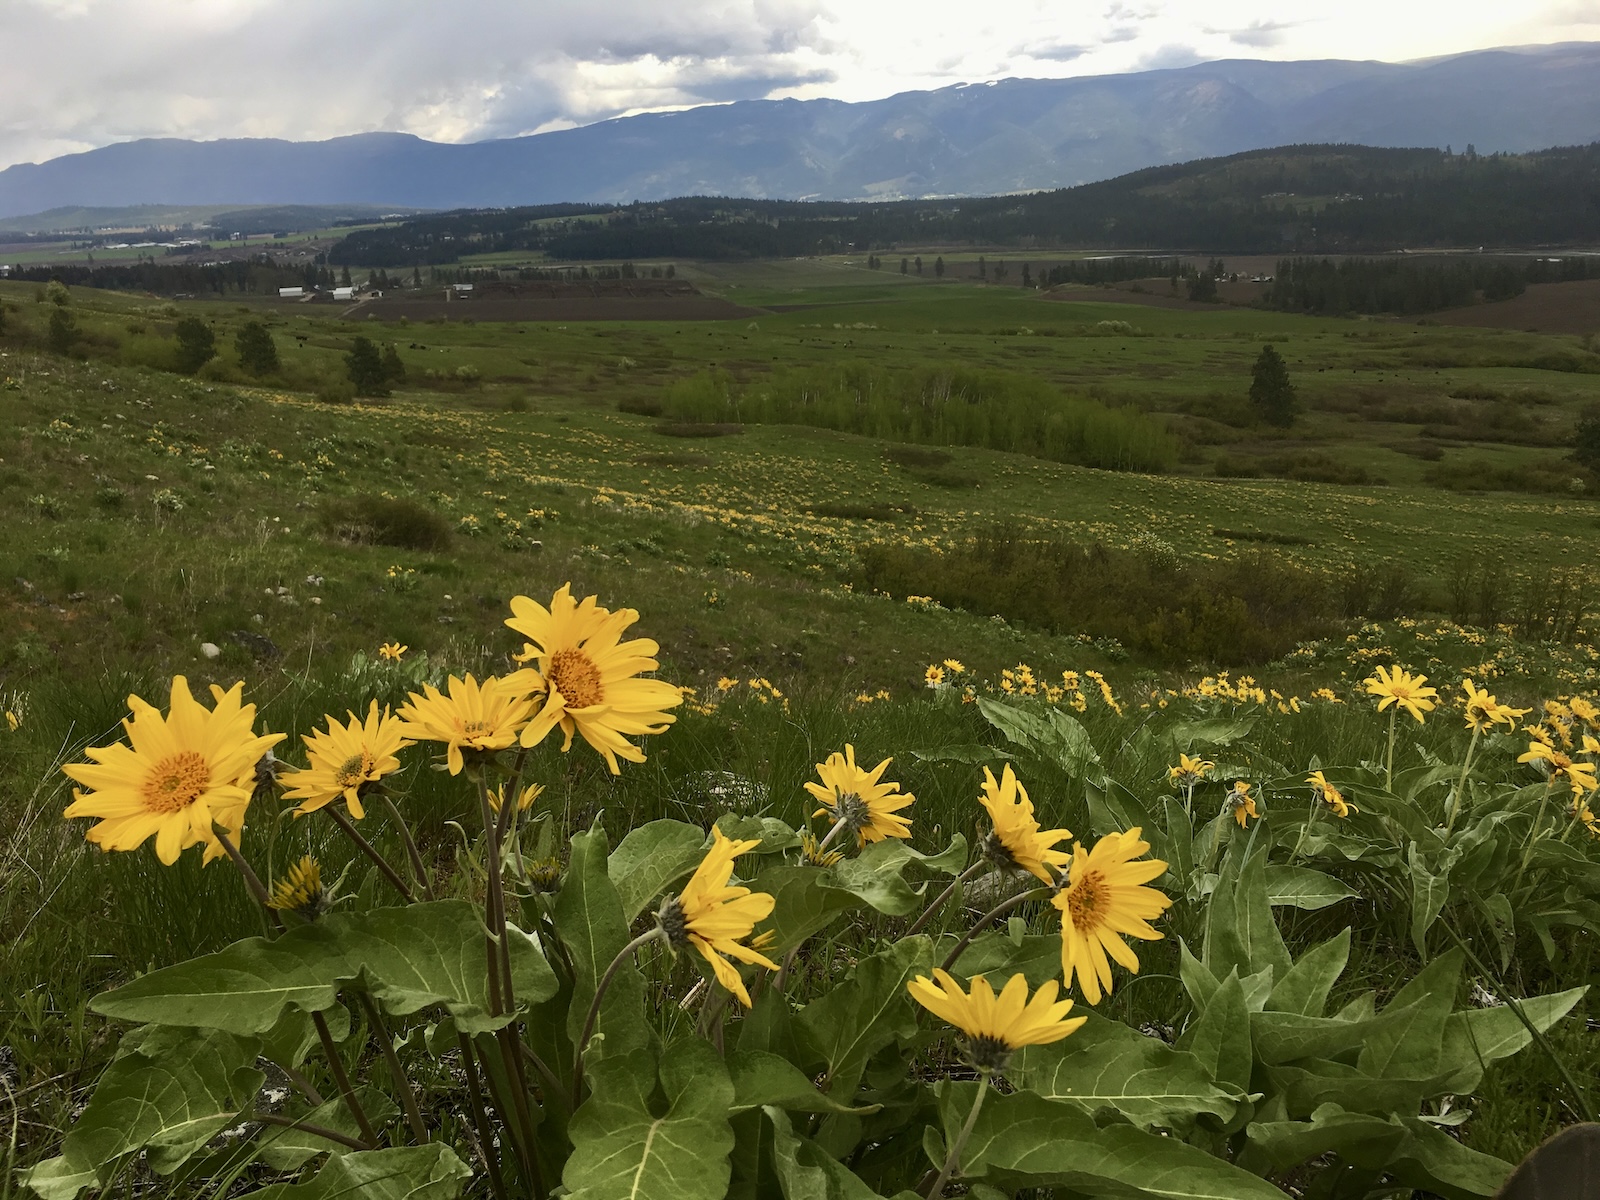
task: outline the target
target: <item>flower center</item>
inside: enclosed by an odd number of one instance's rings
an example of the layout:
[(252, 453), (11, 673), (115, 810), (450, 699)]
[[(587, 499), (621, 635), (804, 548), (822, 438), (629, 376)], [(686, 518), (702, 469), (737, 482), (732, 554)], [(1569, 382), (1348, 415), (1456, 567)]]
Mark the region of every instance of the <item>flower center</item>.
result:
[(374, 763), (371, 754), (364, 748), (359, 752), (347, 758), (334, 772), (335, 782), (338, 787), (346, 788), (363, 782)]
[(492, 722), (481, 720), (460, 720), (459, 724), (462, 740), (469, 740), (489, 735), (495, 731)]
[(1090, 872), (1080, 881), (1074, 881), (1067, 893), (1067, 908), (1074, 927), (1080, 931), (1091, 930), (1098, 927), (1102, 922), (1101, 910), (1109, 906), (1109, 890), (1103, 876), (1098, 872)]
[(210, 781), (210, 766), (202, 755), (193, 751), (182, 751), (159, 761), (147, 776), (142, 789), (142, 795), (148, 811), (159, 813), (176, 813), (193, 803), (206, 789)]
[(584, 708), (601, 703), (604, 697), (600, 669), (582, 649), (563, 648), (552, 655), (547, 677), (552, 687), (560, 693), (569, 708)]
[(1012, 869), (1019, 866), (1017, 856), (996, 828), (985, 836), (980, 845), (980, 852), (990, 861), (1002, 869)]
[(668, 896), (663, 902), (658, 912), (658, 922), (671, 948), (675, 951), (682, 950), (688, 943), (688, 921), (680, 900), (675, 896)]
[(998, 1072), (1004, 1070), (1013, 1048), (1002, 1038), (986, 1035), (969, 1036), (967, 1047), (969, 1059), (974, 1067), (981, 1071)]

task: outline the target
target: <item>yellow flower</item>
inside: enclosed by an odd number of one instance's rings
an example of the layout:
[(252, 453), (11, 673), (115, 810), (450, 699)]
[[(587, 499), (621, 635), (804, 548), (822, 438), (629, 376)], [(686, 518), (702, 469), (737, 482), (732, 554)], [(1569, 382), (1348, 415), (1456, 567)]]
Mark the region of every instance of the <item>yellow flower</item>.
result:
[(255, 767), (269, 748), (283, 740), (283, 734), (254, 735), (255, 705), (242, 705), (242, 681), (226, 692), (213, 684), (214, 709), (208, 709), (194, 699), (184, 676), (173, 677), (167, 716), (137, 696), (127, 697), (132, 716), (123, 721), (128, 741), (85, 751), (92, 762), (67, 765), (63, 772), (90, 791), (74, 789), (74, 801), (64, 812), (65, 817), (100, 817), (85, 836), (106, 850), (134, 850), (154, 835), (158, 859), (167, 866), (175, 863), (183, 848), (204, 844), (206, 863), (225, 853), (212, 828), (215, 821), (237, 843), (253, 791)]
[(1247, 819), (1260, 817), (1255, 798), (1250, 795), (1251, 785), (1243, 780), (1235, 782), (1225, 801), (1231, 807), (1233, 817), (1241, 829), (1246, 827)]
[(1191, 788), (1203, 780), (1216, 767), (1214, 762), (1191, 757), (1181, 752), (1178, 765), (1169, 768), (1169, 781), (1177, 788)]
[(1159, 860), (1136, 861), (1151, 848), (1140, 836), (1142, 830), (1136, 826), (1124, 833), (1109, 833), (1087, 852), (1080, 843), (1075, 846), (1069, 885), (1052, 899), (1062, 918), (1062, 971), (1069, 987), (1075, 976), (1087, 1000), (1094, 1005), (1112, 988), (1108, 955), (1136, 974), (1140, 967), (1135, 953), (1120, 939), (1124, 935), (1152, 941), (1164, 936), (1148, 924), (1171, 906), (1171, 900), (1157, 889), (1141, 886), (1164, 873), (1168, 864)]
[(1589, 701), (1581, 697), (1574, 697), (1569, 702), (1568, 707), (1573, 715), (1587, 724), (1594, 725), (1600, 720), (1600, 709)]
[(1526, 709), (1515, 709), (1499, 703), (1494, 695), (1477, 687), (1472, 679), (1464, 677), (1463, 684), (1466, 726), (1478, 734), (1487, 733), (1497, 723), (1505, 723), (1508, 732), (1515, 730), (1518, 720), (1532, 710)]
[(289, 868), (284, 877), (275, 882), (268, 903), (272, 909), (292, 911), (308, 921), (314, 920), (331, 906), (331, 898), (321, 884), (320, 865), (315, 858), (308, 855)]
[[(528, 784), (519, 791), (516, 810), (520, 813), (528, 811), (545, 789), (543, 784)], [(488, 798), (490, 806), (494, 813), (498, 814), (504, 802), (504, 783), (488, 790)]]
[(1364, 687), (1369, 694), (1380, 698), (1378, 708), (1381, 713), (1393, 704), (1406, 710), (1420, 723), (1424, 720), (1423, 714), (1434, 709), (1438, 693), (1434, 688), (1424, 686), (1428, 677), (1421, 675), (1412, 676), (1401, 667), (1387, 668), (1380, 665), (1373, 676), (1364, 681)]
[(1002, 1071), (1011, 1052), (1026, 1046), (1049, 1044), (1066, 1038), (1085, 1023), (1088, 1017), (1067, 1018), (1075, 1003), (1070, 999), (1057, 1001), (1058, 983), (1053, 979), (1044, 982), (1030, 1000), (1025, 975), (1014, 973), (997, 995), (982, 974), (973, 978), (968, 992), (944, 969), (935, 967), (933, 979), (919, 975), (906, 986), (916, 1002), (963, 1033), (968, 1041), (972, 1064), (985, 1071)]
[(773, 896), (729, 884), (735, 858), (760, 844), (759, 839), (734, 841), (713, 828), (713, 844), (680, 894), (663, 902), (658, 918), (662, 929), (674, 951), (693, 944), (710, 966), (716, 979), (748, 1009), (752, 1002), (736, 968), (723, 955), (776, 970), (779, 966), (745, 942), (756, 924), (771, 914), (776, 902)]
[(470, 673), (463, 680), (451, 675), (447, 681), (448, 696), (430, 684), (424, 684), (424, 694), (410, 693), (409, 701), (396, 712), (403, 722), (399, 731), (405, 737), (446, 743), (449, 773), (458, 775), (465, 767), (467, 753), (481, 759), (513, 745), (532, 712), (533, 700), (507, 685), (507, 679), (487, 678), (480, 685)]
[(961, 662), (952, 658), (943, 660), (942, 665), (946, 670), (953, 674), (961, 674), (967, 670)]
[(10, 731), (14, 732), (21, 726), (21, 721), (14, 711), (7, 709), (4, 714), (6, 722)]
[(868, 773), (857, 766), (853, 746), (847, 743), (844, 754), (836, 752), (815, 767), (822, 783), (807, 782), (804, 788), (823, 805), (812, 816), (830, 814), (834, 820), (843, 820), (847, 831), (855, 835), (860, 845), (890, 837), (909, 838), (910, 820), (896, 814), (915, 801), (910, 793), (901, 794), (898, 782), (879, 783), (880, 778), (892, 759), (887, 757)]
[(1333, 814), (1340, 818), (1347, 818), (1351, 812), (1360, 811), (1355, 806), (1348, 803), (1338, 789), (1325, 778), (1323, 772), (1319, 770), (1311, 773), (1306, 782), (1312, 785), (1316, 795)]
[(1518, 762), (1543, 765), (1551, 780), (1563, 778), (1567, 780), (1575, 795), (1585, 795), (1597, 788), (1596, 764), (1573, 761), (1569, 756), (1542, 741), (1530, 741), (1529, 750), (1518, 758)]
[(376, 700), (371, 702), (365, 722), (352, 713), (346, 725), (327, 715), (328, 732), (316, 731), (303, 737), (310, 765), (307, 769), (294, 771), (288, 778), (289, 788), (284, 799), (302, 801), (295, 811), (297, 815), (311, 814), (342, 796), (353, 818), (365, 817), (360, 793), (383, 777), (399, 769), (398, 750), (414, 744), (401, 735), (401, 722), (385, 709), (380, 716)]
[(946, 681), (946, 674), (945, 669), (937, 665), (930, 665), (925, 672), (925, 683), (928, 688), (935, 689), (943, 685)]
[(806, 865), (818, 867), (830, 867), (838, 864), (843, 858), (842, 852), (830, 849), (823, 849), (818, 839), (809, 831), (804, 831), (801, 838), (800, 853), (801, 862)]
[(993, 832), (984, 844), (985, 853), (1006, 865), (1026, 870), (1047, 884), (1056, 884), (1071, 857), (1067, 852), (1052, 848), (1059, 842), (1073, 837), (1069, 829), (1041, 830), (1026, 790), (1017, 779), (1010, 764), (1005, 764), (1001, 780), (997, 782), (991, 770), (985, 766), (980, 800), (993, 821)]
[(409, 647), (396, 642), (389, 642), (381, 645), (378, 652), (380, 657), (386, 660), (396, 662), (400, 661), (404, 654), (408, 651)]
[(605, 758), (613, 774), (620, 773), (617, 758), (643, 763), (645, 755), (625, 738), (634, 735), (662, 733), (676, 718), (665, 711), (682, 703), (681, 690), (663, 681), (638, 677), (657, 668), (658, 644), (646, 638), (621, 643), (620, 635), (640, 618), (633, 609), (607, 610), (592, 596), (575, 602), (568, 583), (555, 593), (548, 609), (524, 595), (510, 601), (513, 616), (504, 623), (529, 639), (517, 660), (537, 664), (512, 678), (527, 678), (538, 711), (522, 732), (522, 746), (533, 747), (559, 725), (565, 736), (563, 751), (568, 751), (577, 732)]

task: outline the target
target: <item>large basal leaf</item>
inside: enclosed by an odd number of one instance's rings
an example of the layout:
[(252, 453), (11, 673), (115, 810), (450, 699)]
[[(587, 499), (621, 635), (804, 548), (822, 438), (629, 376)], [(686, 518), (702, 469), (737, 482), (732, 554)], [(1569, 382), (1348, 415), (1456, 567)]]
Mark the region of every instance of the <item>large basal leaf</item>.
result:
[(774, 1053), (758, 1050), (736, 1050), (725, 1057), (734, 1094), (730, 1111), (737, 1113), (764, 1106), (803, 1112), (848, 1112), (864, 1115), (878, 1111), (880, 1106), (874, 1105), (853, 1109), (817, 1089), (813, 1081), (787, 1060)]
[(959, 873), (967, 864), (967, 843), (962, 835), (957, 834), (945, 850), (935, 855), (923, 855), (901, 839), (884, 839), (866, 846), (858, 855), (844, 860), (826, 873), (830, 885), (848, 892), (878, 911), (893, 916), (905, 916), (919, 908), (921, 901), (918, 893), (903, 877), (905, 869), (914, 863), (931, 872), (948, 875)]
[[(573, 835), (568, 869), (555, 905), (554, 919), (576, 974), (566, 1018), (567, 1039), (575, 1045), (581, 1034), (599, 979), (630, 939), (621, 901), (607, 871), (608, 846), (605, 832), (597, 825), (591, 832)], [(646, 1045), (649, 1035), (641, 1019), (644, 1001), (643, 978), (633, 964), (624, 964), (611, 979), (595, 1027), (605, 1054), (620, 1052)]]
[[(1092, 1196), (1169, 1200), (1285, 1200), (1285, 1194), (1264, 1180), (1182, 1141), (1118, 1123), (1101, 1129), (1080, 1108), (1025, 1092), (988, 1096), (960, 1162), (963, 1175), (987, 1179), (1009, 1188), (1034, 1187), (1068, 1188)], [(953, 1139), (971, 1109), (977, 1083), (945, 1083), (936, 1086), (946, 1145)]]
[(773, 1165), (785, 1200), (882, 1200), (879, 1194), (866, 1185), (847, 1167), (808, 1139), (796, 1134), (786, 1113), (779, 1107), (770, 1107), (764, 1110), (773, 1128)]
[[(1090, 1012), (1086, 1024), (1070, 1037), (1052, 1044), (1025, 1048), (1014, 1057), (1006, 1078), (1019, 1089), (1078, 1106), (1090, 1114), (1111, 1108), (1133, 1124), (1145, 1127), (1181, 1128), (1202, 1112), (1214, 1115), (1225, 1123), (1233, 1116), (1243, 1092), (1220, 1088), (1197, 1057)], [(1227, 985), (1238, 995), (1238, 979), (1232, 975)]]
[(332, 1157), (313, 1180), (305, 1183), (272, 1185), (251, 1193), (254, 1200), (435, 1200), (455, 1200), (472, 1171), (446, 1146), (437, 1142), (426, 1145), (350, 1153)]
[[(1198, 1017), (1185, 1031), (1179, 1045), (1199, 1062), (1203, 1072), (1220, 1086), (1241, 1095), (1249, 1092), (1254, 1060), (1250, 1029), (1250, 1020), (1243, 984), (1235, 971), (1210, 995)], [(1237, 1110), (1229, 1122), (1230, 1126), (1242, 1118)]]
[[(1439, 1076), (1431, 1082), (1428, 1094), (1469, 1094), (1477, 1088), (1487, 1064), (1520, 1052), (1532, 1041), (1532, 1036), (1509, 1006), (1499, 1005), (1489, 1008), (1468, 1010), (1451, 1014), (1445, 1021), (1439, 1060)], [(1554, 1026), (1588, 993), (1586, 986), (1559, 993), (1525, 999), (1518, 1002), (1523, 1014), (1542, 1033)]]
[(1348, 963), (1351, 933), (1348, 927), (1334, 937), (1305, 953), (1274, 986), (1266, 1002), (1266, 1009), (1319, 1018), (1324, 1013), (1329, 994)]
[[(1000, 986), (1014, 974), (1023, 973), (1031, 990), (1052, 979), (1059, 981), (1062, 976), (1062, 938), (1056, 934), (1032, 935), (1027, 934), (1015, 939), (1010, 933), (994, 932), (981, 934), (971, 942), (959, 960), (960, 973), (969, 977), (983, 974)], [(945, 949), (955, 941), (953, 937), (941, 941), (940, 949)]]
[(1438, 874), (1431, 872), (1414, 843), (1408, 849), (1408, 862), (1412, 887), (1411, 932), (1413, 942), (1422, 957), (1427, 958), (1427, 934), (1438, 917), (1448, 899), (1450, 891), (1449, 870), (1455, 856), (1453, 851)]
[(787, 864), (775, 864), (762, 870), (751, 885), (754, 890), (771, 894), (776, 899), (772, 913), (758, 928), (758, 933), (772, 935), (772, 952), (780, 956), (803, 942), (826, 926), (842, 913), (862, 906), (863, 901), (853, 893), (833, 886), (824, 871), (816, 867)]
[[(333, 916), (293, 929), (274, 941), (257, 938), (240, 941), (219, 952), (159, 970), (96, 998), (90, 1006), (103, 1015), (136, 1022), (221, 1029), (242, 1037), (271, 1031), (289, 1007), (311, 1013), (333, 1008), (340, 988), (359, 980), (391, 1014), (405, 1015), (442, 1003), (465, 1032), (497, 1029), (507, 1019), (488, 1016), (483, 928), (477, 910), (463, 900), (441, 901)], [(519, 1000), (534, 1003), (555, 994), (555, 977), (531, 938), (512, 938), (514, 974)]]
[(1358, 1069), (1372, 1076), (1399, 1079), (1430, 1078), (1439, 1068), (1445, 1022), (1451, 1011), (1463, 962), (1463, 953), (1457, 948), (1435, 960), (1404, 985), (1393, 997), (1383, 1013), (1390, 1020), (1378, 1024), (1364, 1041), (1357, 1063)]
[(688, 1038), (669, 1046), (658, 1065), (663, 1104), (652, 1104), (658, 1070), (650, 1051), (641, 1050), (600, 1060), (592, 1071), (593, 1094), (574, 1114), (568, 1130), (574, 1148), (561, 1177), (571, 1200), (724, 1200), (731, 1173), (728, 1158), (735, 1139), (728, 1117), (735, 1091), (721, 1060), (707, 1042)]
[(860, 960), (849, 978), (806, 1006), (796, 1019), (797, 1032), (817, 1060), (826, 1064), (832, 1093), (846, 1099), (853, 1095), (869, 1057), (898, 1037), (909, 1038), (914, 1034), (916, 1017), (906, 986), (915, 975), (930, 975), (933, 964), (932, 944), (924, 935), (900, 941), (884, 951)]
[(630, 922), (649, 906), (659, 895), (690, 875), (704, 857), (707, 835), (700, 827), (673, 820), (657, 820), (631, 830), (610, 854), (607, 864), (608, 875), (618, 895), (626, 919)]
[(251, 1105), (265, 1078), (253, 1065), (259, 1049), (257, 1042), (211, 1029), (153, 1027), (129, 1033), (84, 1110), (64, 1138), (61, 1155), (22, 1173), (23, 1182), (48, 1200), (72, 1200), (85, 1188), (106, 1183), (128, 1156), (144, 1151), (151, 1170), (163, 1175), (172, 1173)]
[(1308, 910), (1316, 910), (1327, 907), (1342, 900), (1356, 897), (1360, 894), (1333, 877), (1310, 868), (1280, 864), (1268, 864), (1265, 869), (1265, 879), (1268, 901), (1272, 906), (1290, 906)]
[(1236, 856), (1230, 856), (1207, 906), (1202, 962), (1219, 981), (1236, 968), (1242, 979), (1270, 967), (1276, 979), (1286, 973), (1292, 964), (1274, 919), (1265, 884), (1265, 851), (1254, 853), (1240, 866)]
[(1249, 735), (1256, 722), (1256, 715), (1249, 716), (1206, 718), (1177, 722), (1171, 728), (1168, 734), (1176, 751), (1188, 753), (1197, 747), (1223, 747), (1231, 745)]

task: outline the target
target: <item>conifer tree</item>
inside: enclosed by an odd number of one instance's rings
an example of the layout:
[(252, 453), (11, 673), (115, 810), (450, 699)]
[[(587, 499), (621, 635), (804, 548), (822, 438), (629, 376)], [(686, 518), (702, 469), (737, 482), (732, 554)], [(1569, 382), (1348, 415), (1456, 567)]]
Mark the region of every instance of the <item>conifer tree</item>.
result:
[(260, 321), (249, 321), (244, 324), (235, 335), (235, 348), (242, 369), (252, 376), (259, 377), (276, 372), (280, 364), (274, 341), (265, 324)]
[(1292, 425), (1297, 415), (1298, 404), (1296, 390), (1290, 379), (1285, 362), (1269, 343), (1262, 350), (1252, 369), (1252, 381), (1249, 393), (1250, 402), (1258, 417), (1267, 424), (1286, 428)]

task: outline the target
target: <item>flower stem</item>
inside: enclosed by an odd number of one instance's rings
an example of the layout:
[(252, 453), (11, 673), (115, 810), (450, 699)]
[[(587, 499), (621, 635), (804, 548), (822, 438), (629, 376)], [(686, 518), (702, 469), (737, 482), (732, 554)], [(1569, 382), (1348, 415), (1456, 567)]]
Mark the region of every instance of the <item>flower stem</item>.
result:
[(407, 824), (399, 810), (387, 794), (383, 794), (382, 800), (400, 831), (415, 875), (422, 890), (425, 899), (430, 901), (436, 898), (418, 846)]
[(356, 1122), (368, 1149), (375, 1149), (378, 1143), (376, 1135), (364, 1110), (353, 1088), (336, 1045), (322, 1013), (312, 1012), (313, 1023), (339, 1090), (347, 1108)]
[(921, 932), (931, 918), (953, 894), (959, 886), (969, 881), (986, 865), (986, 860), (980, 858), (952, 881), (923, 912), (903, 936), (908, 937), (914, 936)]
[(326, 1127), (301, 1120), (268, 1113), (250, 1113), (247, 1119), (258, 1123), (299, 1130), (358, 1151), (363, 1151), (370, 1148), (367, 1144), (338, 1131)]
[(958, 1168), (959, 1158), (975, 1126), (986, 1095), (990, 1089), (990, 1072), (984, 1070), (980, 1075), (977, 1092), (971, 1109), (954, 1142), (950, 1147), (943, 1166), (926, 1194), (929, 1200), (944, 1196), (945, 1187), (951, 1177)]
[(213, 822), (213, 834), (228, 856), (241, 873), (247, 889), (270, 919), (273, 928), (280, 934), (285, 932), (285, 926), (279, 913), (271, 904), (269, 895), (265, 886), (227, 834), (226, 829)]
[(633, 939), (619, 951), (598, 981), (580, 1036), (575, 1044), (572, 1092), (572, 1109), (576, 1109), (581, 1098), (580, 1091), (583, 1075), (583, 1053), (592, 1034), (605, 995), (615, 975), (638, 949), (663, 935), (659, 924)]
[(363, 991), (360, 999), (400, 1097), (407, 1120), (413, 1134), (419, 1144), (426, 1144), (429, 1140), (427, 1129), (423, 1121), (415, 1093), (394, 1050), (392, 1037), (386, 1023), (372, 998)]
[(1321, 797), (1319, 791), (1314, 788), (1306, 822), (1302, 828), (1289, 858), (1289, 865), (1293, 865), (1303, 845), (1305, 839), (1315, 819)]
[(1396, 734), (1396, 722), (1399, 709), (1397, 705), (1391, 709), (1388, 734), (1386, 765), (1386, 781), (1385, 790), (1392, 793), (1393, 763)]
[(1547, 782), (1529, 833), (1517, 874), (1508, 895), (1515, 893), (1519, 887), (1524, 874), (1531, 861), (1533, 850), (1554, 783), (1553, 775)]
[(334, 803), (323, 808), (364, 855), (370, 859), (397, 890), (408, 904), (415, 902), (415, 897), (403, 878), (383, 856), (355, 827), (348, 817)]
[(846, 826), (847, 822), (846, 818), (839, 817), (817, 848), (818, 856), (831, 845)]
[(1481, 735), (1478, 729), (1474, 728), (1468, 750), (1451, 804), (1445, 827), (1446, 833), (1450, 832), (1459, 814), (1464, 796), (1464, 791), (1475, 750)]
[(478, 781), (481, 814), (486, 830), (486, 867), (488, 874), (488, 894), (486, 898), (486, 917), (491, 936), (489, 956), (491, 974), (498, 974), (498, 980), (491, 980), (490, 998), (498, 996), (500, 1007), (497, 1012), (512, 1012), (515, 1006), (510, 961), (509, 940), (507, 936), (502, 868), (499, 850), (504, 829), (494, 818), (489, 800), (487, 785), (480, 774)]
[(491, 1188), (497, 1200), (507, 1200), (507, 1194), (501, 1170), (498, 1154), (493, 1152), (495, 1143), (491, 1136), (486, 1112), (482, 1100), (482, 1092), (472, 1044), (465, 1034), (457, 1033), (457, 1040), (466, 1079), (468, 1095), (474, 1124), (477, 1131), (478, 1148), (490, 1177)]
[(1047, 887), (1041, 887), (1017, 894), (984, 914), (960, 940), (943, 962), (940, 969), (950, 971), (977, 934), (998, 918), (1007, 914), (1024, 903), (1033, 900), (1042, 899), (1052, 894), (1055, 889)]

